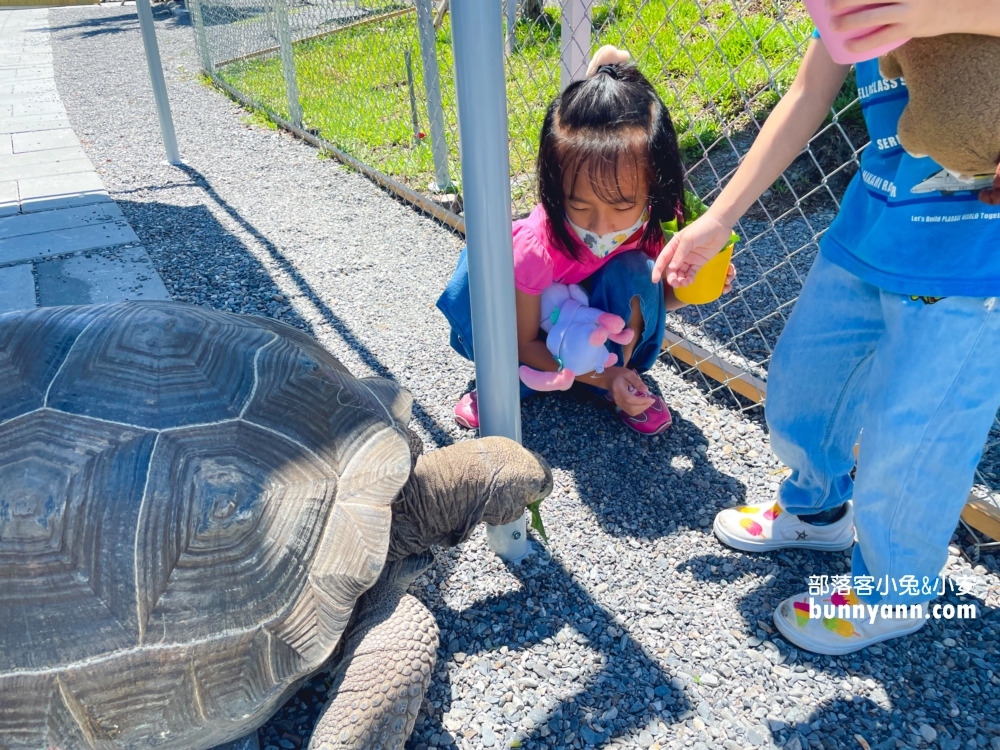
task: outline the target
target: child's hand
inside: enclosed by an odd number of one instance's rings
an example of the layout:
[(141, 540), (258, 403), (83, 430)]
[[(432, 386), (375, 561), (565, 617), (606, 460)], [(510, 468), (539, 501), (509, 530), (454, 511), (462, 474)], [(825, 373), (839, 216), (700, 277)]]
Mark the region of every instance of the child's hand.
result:
[(653, 404), (653, 398), (648, 395), (647, 387), (636, 372), (625, 367), (614, 367), (604, 371), (612, 374), (610, 391), (618, 408), (630, 416), (638, 416)]
[(982, 202), (992, 206), (1000, 206), (1000, 165), (998, 165), (994, 178), (992, 187), (981, 191), (978, 197)]
[(727, 272), (723, 294), (729, 294), (732, 290), (732, 286), (736, 276), (736, 269), (734, 265), (730, 264), (727, 270)]
[(873, 27), (886, 26), (879, 31), (861, 39), (847, 42), (845, 46), (852, 53), (862, 53), (897, 40), (915, 37), (928, 37), (948, 33), (986, 33), (975, 29), (980, 26), (978, 18), (980, 13), (987, 10), (980, 5), (991, 6), (995, 0), (950, 0), (946, 3), (939, 0), (891, 0), (874, 5), (870, 0), (826, 0), (827, 7), (835, 17), (831, 23), (835, 31), (851, 32)]
[(686, 286), (692, 282), (698, 270), (708, 261), (729, 244), (732, 233), (732, 226), (727, 226), (715, 217), (710, 211), (677, 233), (660, 253), (654, 265), (652, 276), (653, 283), (658, 283), (662, 277), (672, 287)]
[(589, 78), (595, 75), (598, 68), (604, 65), (609, 65), (622, 64), (629, 61), (630, 57), (628, 51), (620, 50), (612, 45), (603, 45), (595, 54), (588, 66), (585, 77)]

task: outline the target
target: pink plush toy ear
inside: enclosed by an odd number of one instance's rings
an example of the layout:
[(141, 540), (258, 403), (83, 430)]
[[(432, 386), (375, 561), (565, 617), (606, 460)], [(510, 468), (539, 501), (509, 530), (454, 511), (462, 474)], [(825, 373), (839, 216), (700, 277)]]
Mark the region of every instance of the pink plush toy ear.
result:
[(627, 345), (632, 341), (635, 332), (631, 329), (627, 329), (618, 333), (614, 333), (609, 336), (609, 339), (620, 345)]
[(607, 312), (599, 314), (597, 324), (608, 331), (609, 333), (616, 334), (622, 331), (625, 327), (625, 321), (619, 316)]
[(572, 385), (575, 379), (575, 375), (570, 369), (563, 369), (558, 372), (547, 372), (535, 370), (526, 366), (520, 366), (519, 375), (522, 382), (534, 391), (545, 391), (568, 390)]

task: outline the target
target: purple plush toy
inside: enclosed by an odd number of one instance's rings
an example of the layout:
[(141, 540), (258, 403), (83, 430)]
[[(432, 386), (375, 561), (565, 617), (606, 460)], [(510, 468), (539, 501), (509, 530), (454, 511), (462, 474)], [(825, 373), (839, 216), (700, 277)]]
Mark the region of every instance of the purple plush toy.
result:
[(621, 317), (589, 307), (587, 295), (580, 286), (556, 283), (544, 290), (541, 296), (542, 329), (547, 332), (546, 345), (561, 368), (556, 372), (546, 372), (520, 366), (520, 379), (529, 387), (537, 391), (569, 390), (576, 377), (591, 372), (601, 373), (604, 369), (617, 364), (617, 356), (608, 352), (605, 346), (607, 339), (623, 345), (632, 342), (634, 331), (625, 328), (625, 322)]

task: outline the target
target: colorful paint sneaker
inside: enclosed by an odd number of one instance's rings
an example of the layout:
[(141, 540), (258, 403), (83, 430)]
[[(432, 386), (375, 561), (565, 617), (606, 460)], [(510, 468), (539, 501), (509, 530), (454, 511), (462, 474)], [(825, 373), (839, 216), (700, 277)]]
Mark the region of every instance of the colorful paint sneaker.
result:
[(613, 396), (608, 392), (604, 392), (604, 399), (613, 406), (619, 419), (627, 426), (643, 435), (658, 435), (670, 427), (672, 423), (672, 417), (666, 405), (660, 397), (652, 393), (645, 393), (653, 399), (653, 404), (640, 414), (632, 417), (616, 406)]
[(877, 643), (914, 633), (926, 624), (928, 618), (927, 603), (915, 605), (863, 605), (854, 592), (849, 590), (847, 594), (835, 593), (828, 596), (813, 597), (807, 593), (792, 597), (782, 602), (775, 611), (773, 620), (783, 637), (798, 648), (814, 653), (834, 656), (852, 653)]
[(475, 429), (479, 427), (478, 405), (476, 389), (464, 394), (454, 408), (454, 414), (456, 421), (459, 425), (468, 429)]
[(744, 551), (753, 552), (792, 548), (812, 549), (822, 551), (840, 551), (849, 549), (854, 543), (853, 505), (848, 502), (844, 513), (838, 520), (822, 525), (807, 523), (795, 515), (785, 512), (775, 500), (767, 504), (738, 506), (720, 511), (716, 516), (713, 529), (717, 538), (726, 545)]

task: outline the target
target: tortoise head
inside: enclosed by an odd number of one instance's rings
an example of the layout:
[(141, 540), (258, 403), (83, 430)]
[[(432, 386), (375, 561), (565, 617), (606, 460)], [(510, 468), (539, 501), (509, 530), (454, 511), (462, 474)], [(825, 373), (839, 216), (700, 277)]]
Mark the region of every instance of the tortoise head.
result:
[(493, 525), (510, 523), (520, 517), (529, 505), (548, 496), (553, 488), (552, 472), (546, 461), (539, 455), (506, 438), (490, 437), (460, 443), (420, 457), (406, 485), (393, 504), (393, 517), (388, 558), (390, 562), (412, 554), (419, 554), (434, 545), (454, 546), (466, 540), (480, 521)]

